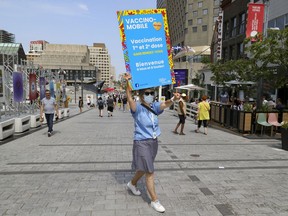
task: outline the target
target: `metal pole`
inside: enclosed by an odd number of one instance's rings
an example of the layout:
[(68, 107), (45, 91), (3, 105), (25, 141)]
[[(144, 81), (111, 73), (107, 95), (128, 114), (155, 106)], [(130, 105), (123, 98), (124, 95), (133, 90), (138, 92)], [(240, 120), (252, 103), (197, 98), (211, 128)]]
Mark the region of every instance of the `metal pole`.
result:
[(74, 77), (75, 81), (74, 85), (75, 99), (75, 104), (77, 104), (76, 97), (76, 89), (77, 91), (76, 87), (76, 83), (77, 85), (76, 80), (76, 71), (74, 71)]
[(81, 65), (81, 96), (83, 100), (83, 69)]
[[(262, 107), (263, 88), (263, 78), (261, 77), (258, 82), (257, 97), (257, 104), (256, 108), (259, 109)], [(264, 32), (263, 30), (264, 38), (268, 37), (267, 36), (268, 24), (269, 8), (269, 0), (263, 0), (264, 6), (265, 15)]]

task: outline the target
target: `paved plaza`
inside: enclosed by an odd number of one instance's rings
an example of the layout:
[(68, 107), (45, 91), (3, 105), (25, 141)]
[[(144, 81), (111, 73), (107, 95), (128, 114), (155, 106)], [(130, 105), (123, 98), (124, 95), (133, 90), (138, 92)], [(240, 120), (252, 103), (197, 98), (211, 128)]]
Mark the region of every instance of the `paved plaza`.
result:
[[(54, 133), (51, 137), (47, 137), (47, 128), (44, 124), (39, 128), (9, 140), (0, 143), (0, 215), (11, 216), (122, 216), (128, 215), (140, 216), (160, 215), (149, 206), (150, 200), (146, 192), (144, 178), (139, 182), (138, 186), (142, 193), (139, 197), (134, 196), (126, 189), (126, 185), (133, 175), (130, 169), (132, 156), (133, 120), (131, 114), (116, 109), (112, 117), (108, 118), (106, 110), (103, 118), (98, 116), (98, 109), (93, 108), (80, 114), (77, 107), (73, 107), (70, 117), (58, 121), (54, 126)], [(216, 128), (209, 128), (207, 136), (202, 133), (195, 133), (196, 125), (191, 121), (186, 121), (185, 130), (186, 136), (176, 135), (172, 132), (178, 121), (172, 110), (167, 110), (159, 116), (162, 133), (159, 139), (159, 149), (155, 164), (156, 168), (155, 175), (156, 190), (166, 211), (163, 215), (178, 216), (288, 216), (288, 152), (281, 149), (281, 143), (279, 139), (251, 139)]]

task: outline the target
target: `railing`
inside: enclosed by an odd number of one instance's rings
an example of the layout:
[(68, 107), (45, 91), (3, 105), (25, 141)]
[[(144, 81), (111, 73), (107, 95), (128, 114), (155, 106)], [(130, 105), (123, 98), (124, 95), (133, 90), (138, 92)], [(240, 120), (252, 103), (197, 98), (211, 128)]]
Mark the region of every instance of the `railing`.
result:
[[(198, 106), (199, 105), (195, 104), (186, 103), (186, 116), (190, 118), (195, 121), (196, 124), (197, 120)], [(177, 102), (174, 102), (174, 106), (173, 111), (174, 109), (174, 115), (177, 116), (178, 116), (177, 110), (179, 105), (179, 102), (175, 101)]]

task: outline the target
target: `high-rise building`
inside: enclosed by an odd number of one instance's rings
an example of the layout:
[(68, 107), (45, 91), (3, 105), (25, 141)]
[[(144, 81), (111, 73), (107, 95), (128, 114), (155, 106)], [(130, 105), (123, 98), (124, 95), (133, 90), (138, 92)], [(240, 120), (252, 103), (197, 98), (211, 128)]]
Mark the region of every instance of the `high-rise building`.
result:
[[(193, 47), (198, 46), (205, 46), (210, 45), (213, 33), (214, 25), (218, 17), (219, 9), (219, 4), (220, 0), (180, 0), (176, 1), (166, 1), (166, 7), (168, 19), (169, 29), (172, 46), (189, 46)], [(161, 5), (165, 5), (162, 0), (157, 0), (157, 7)]]
[(106, 49), (106, 45), (103, 43), (94, 43), (93, 46), (89, 46), (88, 48), (90, 52), (90, 58), (89, 60), (90, 64), (91, 64), (97, 67), (97, 68), (100, 72), (100, 79), (101, 81), (105, 81), (104, 85), (109, 86), (111, 86), (113, 82), (112, 83), (112, 78), (115, 77), (115, 70), (113, 75), (111, 68), (111, 59), (107, 47)]
[(195, 52), (187, 53), (179, 56), (175, 55), (173, 59), (174, 61), (174, 69), (187, 69), (188, 77), (188, 84), (198, 80), (199, 71), (205, 66), (201, 62), (203, 58), (210, 58), (210, 46), (214, 30), (214, 26), (219, 14), (219, 6), (220, 0), (181, 0), (173, 1), (157, 0), (157, 7), (165, 7), (167, 11), (168, 24), (169, 28), (169, 33), (172, 47), (182, 48), (187, 51), (187, 47), (192, 47)]
[(0, 43), (15, 43), (15, 35), (4, 30), (1, 30), (0, 28)]

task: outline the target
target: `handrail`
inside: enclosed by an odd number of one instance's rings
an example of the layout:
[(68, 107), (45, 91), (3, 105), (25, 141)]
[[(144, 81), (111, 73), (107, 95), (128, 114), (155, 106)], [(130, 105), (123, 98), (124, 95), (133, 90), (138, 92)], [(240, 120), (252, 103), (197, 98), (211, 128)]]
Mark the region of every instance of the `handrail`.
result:
[[(196, 104), (186, 103), (186, 116), (191, 118), (193, 120), (197, 121), (198, 105)], [(174, 103), (174, 115), (177, 116), (178, 116), (178, 112), (177, 111), (179, 104), (178, 100), (177, 102), (176, 100)]]

